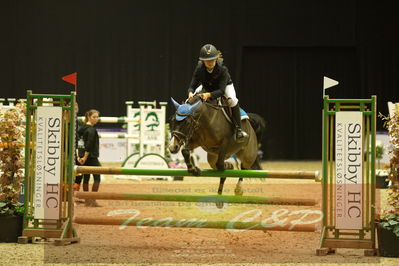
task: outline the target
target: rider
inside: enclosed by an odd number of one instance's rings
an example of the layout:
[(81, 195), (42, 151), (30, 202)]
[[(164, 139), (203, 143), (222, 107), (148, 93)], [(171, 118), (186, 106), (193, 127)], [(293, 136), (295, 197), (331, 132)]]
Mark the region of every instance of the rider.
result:
[(202, 92), (201, 97), (205, 101), (209, 98), (216, 99), (224, 95), (228, 100), (228, 105), (231, 107), (233, 120), (235, 127), (235, 138), (237, 142), (242, 142), (248, 135), (241, 128), (240, 108), (238, 102), (232, 80), (227, 67), (223, 65), (223, 61), (220, 55), (220, 50), (219, 52), (213, 44), (205, 44), (200, 50), (199, 61), (197, 66), (194, 71), (193, 76), (188, 91), (188, 97), (191, 98), (197, 93)]

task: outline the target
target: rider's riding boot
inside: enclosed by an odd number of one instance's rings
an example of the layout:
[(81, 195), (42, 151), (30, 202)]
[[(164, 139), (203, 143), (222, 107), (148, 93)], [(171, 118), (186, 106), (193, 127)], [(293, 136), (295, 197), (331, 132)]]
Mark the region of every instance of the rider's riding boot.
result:
[(236, 142), (243, 142), (246, 137), (248, 137), (248, 134), (244, 131), (241, 128), (241, 123), (240, 108), (238, 102), (234, 107), (230, 108), (232, 109), (232, 115), (233, 121), (235, 125), (235, 136)]

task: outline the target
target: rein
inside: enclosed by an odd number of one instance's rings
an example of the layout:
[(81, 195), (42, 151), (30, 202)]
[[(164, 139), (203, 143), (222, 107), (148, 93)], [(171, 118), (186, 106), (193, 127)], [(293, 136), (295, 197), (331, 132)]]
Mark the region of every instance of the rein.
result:
[(207, 101), (203, 101), (201, 97), (200, 98), (199, 94), (197, 94), (187, 102), (191, 105), (192, 105), (196, 103), (197, 101), (194, 100), (199, 99), (203, 104), (207, 104), (206, 105), (215, 109), (221, 109), (225, 107), (229, 107), (229, 105), (223, 104), (219, 105), (218, 103), (215, 104)]
[(225, 107), (230, 107), (227, 105), (222, 105), (214, 104), (207, 102), (203, 102), (204, 104), (215, 109), (220, 110), (224, 108)]

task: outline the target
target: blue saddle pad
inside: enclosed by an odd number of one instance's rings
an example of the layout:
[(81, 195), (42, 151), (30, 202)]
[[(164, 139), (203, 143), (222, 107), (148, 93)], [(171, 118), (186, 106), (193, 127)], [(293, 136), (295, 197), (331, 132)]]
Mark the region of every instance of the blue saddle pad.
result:
[(240, 112), (241, 120), (248, 119), (249, 119), (249, 117), (246, 112), (247, 111), (245, 111), (241, 108), (240, 107)]

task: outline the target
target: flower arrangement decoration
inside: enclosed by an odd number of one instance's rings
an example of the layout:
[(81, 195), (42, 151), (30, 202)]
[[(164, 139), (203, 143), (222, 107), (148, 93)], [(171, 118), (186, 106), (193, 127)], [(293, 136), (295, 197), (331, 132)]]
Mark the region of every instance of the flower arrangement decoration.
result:
[(0, 196), (0, 215), (6, 216), (11, 215), (23, 215), (24, 211), (23, 203), (18, 202), (19, 193), (21, 189), (24, 176), (24, 162), (23, 151), (25, 140), (25, 125), (21, 122), (25, 120), (25, 114), (26, 104), (20, 101), (14, 108), (6, 109), (6, 111), (0, 113)]
[(387, 128), (390, 139), (390, 143), (392, 144), (392, 148), (389, 150), (390, 162), (390, 171), (388, 179), (391, 183), (387, 191), (387, 204), (386, 208), (382, 211), (381, 215), (381, 219), (380, 226), (388, 230), (392, 230), (395, 235), (399, 237), (399, 176), (398, 178), (399, 170), (399, 110), (397, 109), (391, 117), (387, 117), (381, 114), (379, 116), (384, 120), (384, 127)]

